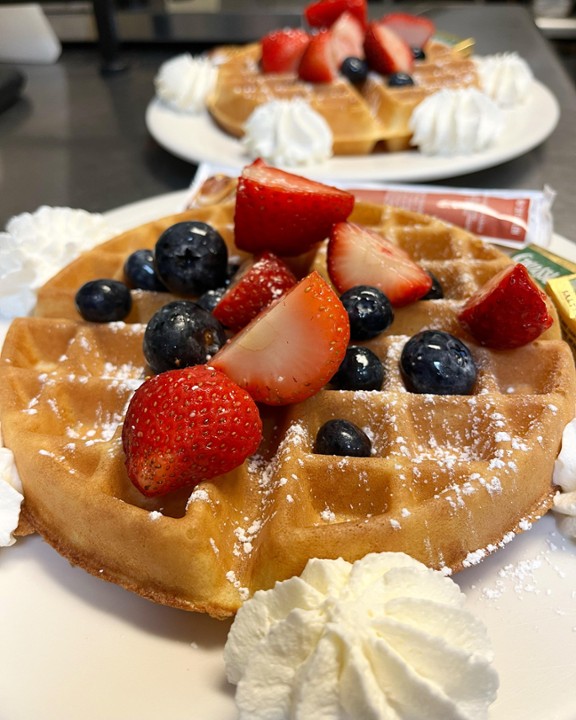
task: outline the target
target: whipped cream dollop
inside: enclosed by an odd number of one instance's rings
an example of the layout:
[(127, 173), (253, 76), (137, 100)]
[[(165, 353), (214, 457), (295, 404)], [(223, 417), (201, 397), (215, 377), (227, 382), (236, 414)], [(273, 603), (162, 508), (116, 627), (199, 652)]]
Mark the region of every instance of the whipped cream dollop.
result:
[(333, 136), (327, 121), (302, 98), (289, 100), (273, 100), (257, 107), (250, 116), (245, 124), (245, 133), (242, 143), (247, 154), (252, 158), (260, 157), (270, 164), (277, 166), (303, 166), (324, 162), (332, 156)]
[(21, 482), (16, 470), (13, 454), (9, 449), (0, 446), (0, 547), (6, 547), (12, 545), (15, 541), (13, 534), (18, 525), (21, 506), (23, 499)]
[(174, 109), (185, 112), (198, 113), (204, 109), (206, 97), (213, 88), (218, 71), (209, 58), (193, 56), (189, 53), (184, 53), (162, 63), (154, 80), (156, 95)]
[(489, 97), (475, 88), (464, 88), (460, 89), (444, 89), (425, 98), (414, 110), (410, 119), (409, 126), (413, 136), (410, 144), (417, 146), (423, 154), (447, 156), (471, 154), (485, 149), (491, 145), (501, 132), (503, 125), (503, 115), (497, 104)]
[(532, 71), (526, 61), (516, 53), (509, 52), (486, 56), (481, 56), (474, 58), (479, 77), (482, 90), (501, 107), (512, 107), (524, 101), (530, 94), (534, 79)]
[(0, 233), (0, 319), (9, 319), (27, 314), (33, 309), (36, 298), (35, 291), (57, 272), (82, 252), (112, 237), (115, 233), (102, 215), (74, 209), (43, 206), (33, 213), (24, 213), (11, 218), (6, 227), (6, 232)]
[(277, 583), (272, 590), (259, 591), (241, 607), (230, 630), (224, 653), (228, 680), (238, 685), (236, 696), (241, 720), (307, 720), (318, 718), (325, 720), (392, 719), (433, 720), (479, 720), (487, 717), (487, 709), (496, 696), (498, 677), (491, 665), (493, 655), (484, 625), (464, 608), (465, 596), (451, 579), (402, 553), (373, 553), (352, 564), (342, 560), (310, 560), (301, 576)]
[(576, 538), (576, 418), (565, 426), (563, 434), (561, 450), (556, 460), (554, 469), (553, 482), (560, 487), (562, 492), (556, 493), (553, 508), (557, 515), (558, 522), (561, 532), (569, 537)]

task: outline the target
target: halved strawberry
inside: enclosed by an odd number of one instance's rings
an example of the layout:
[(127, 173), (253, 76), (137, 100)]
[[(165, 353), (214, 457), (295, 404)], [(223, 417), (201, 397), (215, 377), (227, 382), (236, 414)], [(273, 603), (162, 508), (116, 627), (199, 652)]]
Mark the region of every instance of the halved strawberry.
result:
[(349, 57), (364, 58), (364, 51), (363, 47), (364, 39), (364, 30), (359, 20), (349, 12), (344, 12), (333, 25), (330, 30), (332, 50), (336, 66), (339, 69), (345, 59)]
[(304, 30), (297, 28), (286, 28), (273, 31), (262, 38), (261, 45), (262, 50), (261, 61), (261, 68), (263, 73), (292, 73), (296, 72), (302, 56), (310, 40), (309, 34)]
[(327, 260), (328, 271), (331, 279), (340, 294), (357, 285), (369, 285), (379, 288), (388, 298), (393, 305), (398, 307), (414, 302), (427, 293), (433, 283), (429, 274), (411, 259), (405, 251), (388, 241), (374, 230), (350, 222), (342, 222), (334, 225), (328, 245)]
[(344, 12), (348, 12), (355, 16), (361, 23), (364, 29), (367, 24), (367, 4), (366, 0), (320, 0), (317, 2), (313, 2), (304, 9), (304, 15), (307, 22), (311, 27), (318, 28), (327, 28), (332, 26)]
[(313, 271), (280, 299), (260, 314), (243, 330), (232, 338), (211, 360), (211, 365), (230, 376), (238, 385), (248, 391), (257, 402), (273, 405), (281, 405), (303, 401), (317, 392), (332, 378), (344, 358), (350, 335), (349, 319), (345, 309), (331, 287), (317, 272)]
[(191, 486), (226, 473), (242, 464), (247, 457), (256, 451), (262, 439), (262, 423), (258, 409), (250, 395), (234, 383), (227, 375), (205, 365), (195, 366), (169, 371), (153, 376), (138, 388), (129, 405), (123, 427), (122, 439), (128, 476), (132, 483), (146, 496), (161, 495), (184, 486)]
[(414, 63), (414, 58), (410, 45), (388, 26), (380, 22), (371, 22), (366, 31), (364, 45), (365, 57), (370, 67), (375, 71), (384, 75), (400, 72), (411, 73)]
[(259, 159), (244, 168), (238, 182), (235, 209), (235, 243), (239, 249), (255, 253), (267, 250), (281, 256), (300, 255), (328, 236), (333, 223), (346, 219), (353, 209), (354, 197), (348, 192), (271, 167)]
[(301, 58), (297, 72), (300, 79), (306, 82), (317, 83), (329, 83), (334, 81), (338, 76), (338, 68), (336, 61), (332, 44), (332, 38), (330, 30), (323, 30), (312, 36), (312, 37)]
[(403, 39), (411, 47), (422, 48), (434, 34), (435, 30), (435, 23), (427, 17), (414, 15), (408, 13), (396, 12), (385, 15), (379, 22), (385, 25), (392, 30)]
[(458, 314), (458, 319), (480, 344), (496, 349), (512, 349), (526, 344), (536, 339), (553, 324), (553, 318), (550, 314), (546, 295), (540, 290), (523, 265), (519, 263), (505, 268), (492, 278), (469, 299)]
[(285, 263), (273, 253), (265, 252), (247, 261), (236, 274), (232, 283), (214, 309), (213, 314), (223, 325), (236, 332), (243, 328), (260, 312), (272, 302), (280, 298), (283, 294), (297, 283), (297, 279)]

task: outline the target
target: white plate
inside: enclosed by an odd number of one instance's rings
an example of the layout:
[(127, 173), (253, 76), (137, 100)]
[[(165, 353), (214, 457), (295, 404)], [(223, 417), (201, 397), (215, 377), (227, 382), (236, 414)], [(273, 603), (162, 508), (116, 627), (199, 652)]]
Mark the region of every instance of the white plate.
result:
[[(324, 163), (306, 167), (306, 175), (317, 179), (350, 180), (376, 180), (390, 182), (409, 182), (433, 180), (454, 177), (495, 166), (526, 153), (546, 139), (556, 127), (560, 114), (560, 108), (554, 95), (543, 85), (536, 81), (529, 101), (513, 109), (505, 111), (506, 119), (504, 132), (492, 148), (471, 155), (452, 157), (427, 157), (417, 151), (361, 156), (335, 157)], [(185, 160), (196, 163), (205, 162), (240, 168), (248, 162), (240, 142), (219, 129), (206, 112), (195, 116), (174, 111), (156, 97), (149, 105), (146, 112), (146, 124), (151, 135), (168, 151)]]
[[(71, 566), (37, 536), (21, 539), (13, 547), (0, 550), (0, 720), (196, 720), (236, 720), (234, 691), (226, 682), (222, 654), (229, 623), (158, 606)], [(496, 654), (495, 664), (502, 681), (498, 698), (491, 710), (490, 720), (574, 720), (576, 716), (576, 584), (576, 545), (559, 534), (552, 514), (478, 566), (455, 576), (467, 596), (469, 608), (486, 623)], [(110, 223), (121, 229), (179, 209), (186, 193), (173, 193), (107, 213)], [(555, 235), (551, 250), (576, 260), (576, 245)]]

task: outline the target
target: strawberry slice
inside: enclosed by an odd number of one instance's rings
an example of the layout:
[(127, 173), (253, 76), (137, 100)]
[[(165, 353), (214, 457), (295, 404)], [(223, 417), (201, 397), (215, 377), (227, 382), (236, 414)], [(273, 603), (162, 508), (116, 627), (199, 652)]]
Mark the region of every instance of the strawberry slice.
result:
[(235, 209), (235, 242), (238, 248), (253, 253), (268, 250), (280, 256), (292, 256), (304, 253), (316, 243), (328, 237), (332, 224), (347, 218), (354, 206), (354, 198), (351, 193), (274, 168), (259, 159), (244, 168), (238, 182)]
[(379, 288), (395, 307), (406, 305), (417, 300), (427, 293), (432, 284), (431, 276), (414, 262), (405, 251), (388, 241), (375, 231), (354, 223), (342, 222), (334, 225), (328, 245), (327, 261), (329, 276), (340, 294), (356, 285), (368, 285)]
[(301, 58), (298, 68), (298, 77), (305, 82), (318, 83), (329, 83), (334, 81), (338, 76), (338, 67), (336, 60), (332, 43), (332, 36), (330, 30), (323, 30), (312, 37)]
[(330, 286), (317, 272), (313, 271), (280, 299), (262, 312), (243, 330), (232, 338), (212, 359), (211, 365), (230, 376), (238, 385), (248, 391), (257, 402), (273, 405), (281, 405), (303, 401), (313, 395), (329, 381), (338, 369), (344, 357), (350, 336), (349, 318), (344, 307)]
[(321, 0), (308, 5), (304, 10), (304, 16), (307, 22), (311, 27), (318, 28), (327, 28), (332, 26), (344, 12), (348, 12), (355, 16), (360, 22), (364, 30), (367, 24), (367, 4), (366, 0)]
[(214, 309), (212, 314), (224, 325), (236, 333), (250, 322), (253, 318), (273, 301), (280, 298), (283, 294), (297, 283), (297, 279), (285, 263), (272, 253), (266, 252), (247, 261), (236, 274), (232, 283)]
[(400, 72), (411, 73), (414, 63), (414, 58), (410, 45), (392, 29), (381, 22), (371, 22), (366, 31), (364, 43), (365, 56), (369, 65), (374, 71), (384, 75)]
[(344, 60), (349, 57), (364, 58), (364, 51), (363, 47), (364, 39), (364, 29), (358, 19), (349, 12), (344, 12), (333, 25), (330, 30), (332, 51), (335, 62), (337, 68), (340, 68)]
[(302, 29), (294, 28), (286, 28), (273, 31), (262, 38), (261, 45), (262, 50), (261, 61), (261, 68), (263, 73), (296, 73), (299, 64), (303, 54), (310, 40), (309, 34)]
[(469, 299), (458, 314), (458, 319), (480, 344), (496, 349), (512, 349), (536, 340), (553, 322), (553, 318), (550, 314), (546, 295), (540, 290), (523, 265), (519, 263), (505, 268), (492, 278)]
[(138, 388), (130, 401), (123, 427), (122, 440), (128, 477), (141, 493), (147, 496), (161, 495), (185, 486), (193, 486), (204, 480), (219, 476), (241, 465), (247, 457), (256, 451), (262, 439), (262, 424), (258, 409), (250, 395), (234, 383), (227, 375), (205, 365), (198, 365), (154, 375)]
[(406, 42), (410, 47), (423, 48), (428, 41), (435, 33), (435, 25), (433, 21), (428, 18), (407, 13), (397, 12), (388, 14), (381, 19), (380, 23), (392, 30)]

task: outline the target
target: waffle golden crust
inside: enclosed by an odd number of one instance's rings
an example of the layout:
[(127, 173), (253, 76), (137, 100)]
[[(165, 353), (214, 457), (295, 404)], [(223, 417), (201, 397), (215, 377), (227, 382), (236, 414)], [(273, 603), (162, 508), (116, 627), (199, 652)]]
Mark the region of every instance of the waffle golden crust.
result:
[(367, 80), (356, 88), (344, 78), (325, 84), (305, 83), (292, 74), (264, 74), (259, 71), (260, 44), (256, 43), (240, 48), (223, 48), (213, 56), (219, 67), (216, 85), (207, 100), (207, 107), (214, 120), (228, 133), (239, 138), (243, 137), (245, 123), (257, 106), (274, 99), (304, 99), (326, 120), (333, 133), (333, 151), (335, 155), (365, 155), (377, 149), (395, 151), (408, 149), (411, 135), (408, 124), (414, 108), (427, 96), (443, 88), (457, 88), (478, 86), (478, 78), (473, 60), (467, 56), (468, 47), (450, 47), (438, 42), (430, 42), (427, 47), (427, 59), (416, 63), (412, 74), (416, 85), (409, 87), (388, 87), (386, 79), (372, 73)]
[[(264, 441), (258, 455), (225, 476), (161, 498), (144, 498), (126, 477), (120, 434), (123, 415), (134, 388), (147, 372), (140, 347), (147, 311), (142, 303), (133, 323), (88, 324), (69, 311), (76, 288), (87, 276), (120, 275), (125, 255), (136, 247), (152, 247), (159, 232), (183, 216), (173, 216), (129, 231), (77, 259), (46, 285), (38, 300), (38, 317), (17, 319), (11, 326), (4, 345), (0, 373), (0, 418), (5, 444), (13, 450), (25, 493), (25, 517), (59, 552), (88, 571), (159, 602), (220, 617), (230, 616), (251, 593), (301, 571), (309, 557), (343, 557), (352, 561), (371, 551), (402, 550), (431, 566), (455, 571), (496, 549), (547, 511), (552, 499), (551, 474), (564, 426), (574, 415), (576, 380), (572, 356), (555, 323), (538, 341), (517, 350), (495, 352), (474, 345), (455, 320), (462, 301), (510, 260), (464, 231), (428, 217), (392, 208), (358, 203), (351, 219), (377, 227), (440, 277), (445, 287), (446, 300), (422, 301), (399, 310), (389, 331), (367, 343), (383, 361), (386, 377), (382, 391), (353, 392), (324, 389), (304, 403), (280, 408), (263, 408)], [(471, 397), (416, 395), (405, 391), (397, 361), (405, 340), (417, 330), (430, 327), (445, 329), (466, 340), (480, 368), (477, 386)], [(371, 458), (344, 458), (315, 455), (312, 451), (316, 431), (326, 419), (344, 416), (370, 432), (375, 453)], [(230, 201), (185, 213), (215, 224), (232, 244)], [(323, 268), (322, 248), (311, 261), (316, 268)]]

